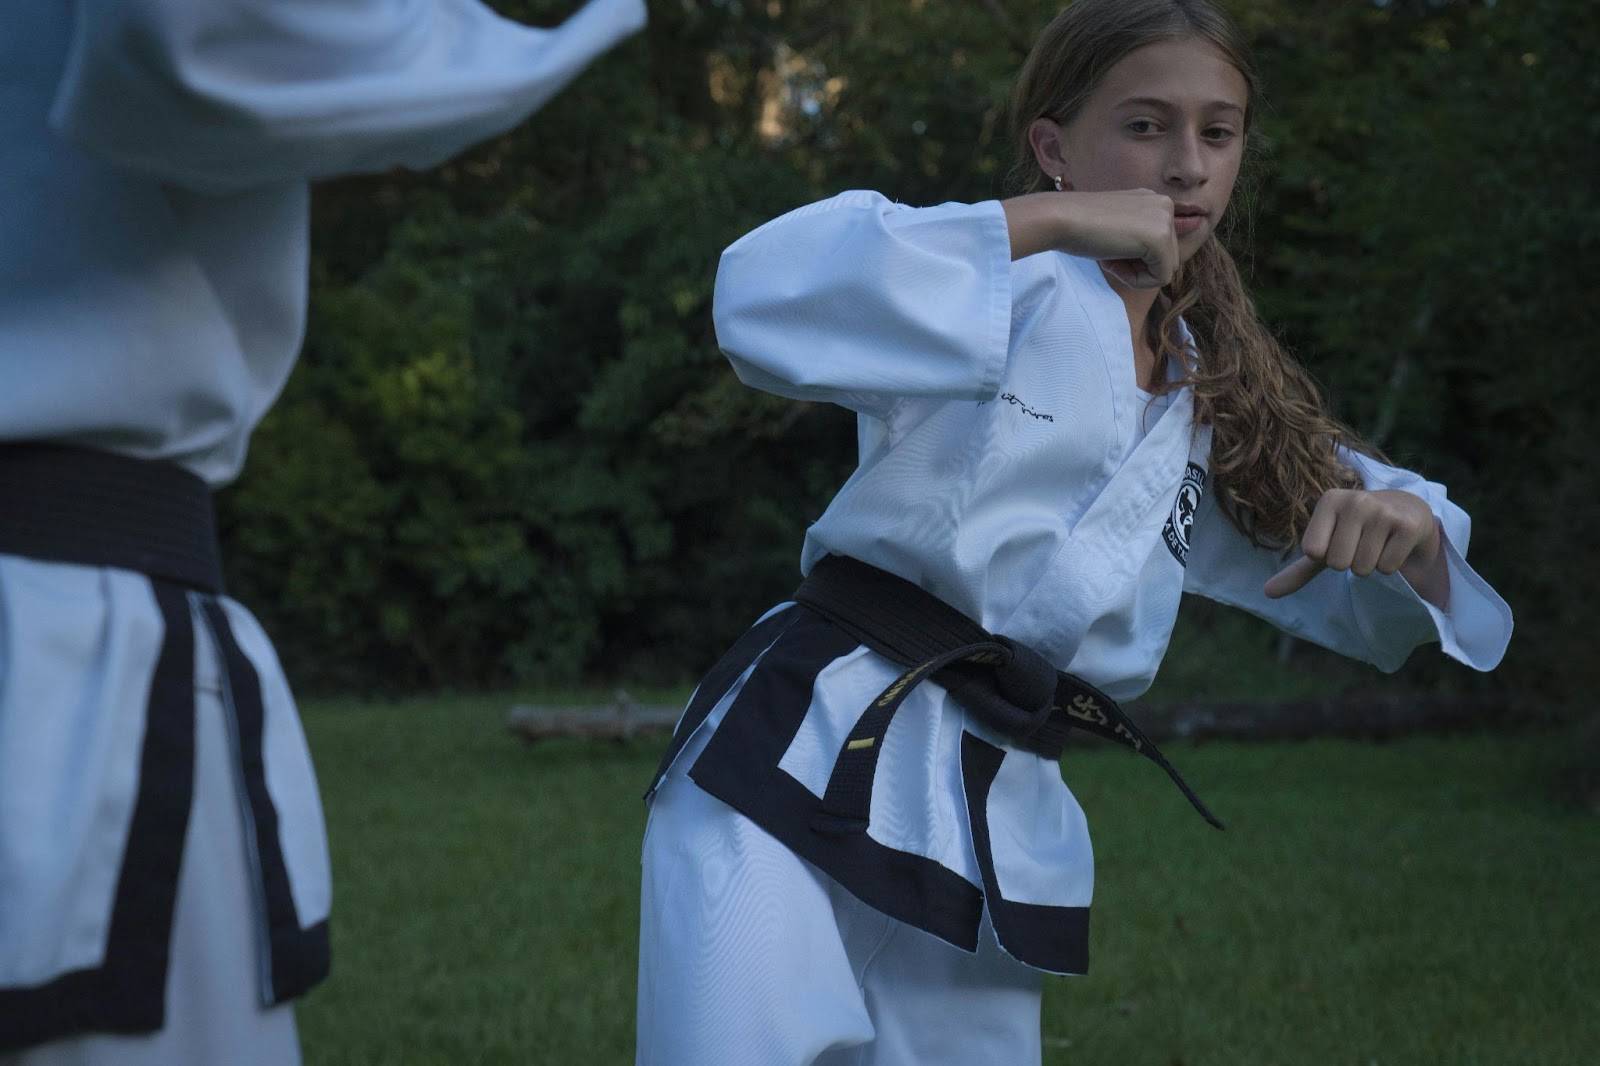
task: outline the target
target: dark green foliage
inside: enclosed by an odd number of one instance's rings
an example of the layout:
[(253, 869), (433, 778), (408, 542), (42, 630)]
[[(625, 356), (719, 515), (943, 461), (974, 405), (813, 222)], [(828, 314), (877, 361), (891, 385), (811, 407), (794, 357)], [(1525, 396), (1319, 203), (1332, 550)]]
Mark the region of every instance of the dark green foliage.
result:
[(1600, 329), (1588, 264), (1600, 243), (1600, 210), (1593, 181), (1600, 170), (1600, 123), (1582, 101), (1600, 100), (1600, 14), (1590, 5), (1562, 0), (1322, 6), (1282, 20), (1262, 40), (1261, 57), (1279, 105), (1266, 124), (1277, 172), (1262, 194), (1257, 233), (1259, 291), (1266, 314), (1286, 332), (1327, 386), (1345, 418), (1376, 437), (1395, 459), (1443, 482), (1475, 516), (1472, 559), (1502, 589), (1518, 615), (1518, 630), (1501, 676), (1557, 701), (1585, 698), (1596, 675), (1590, 653), (1594, 575), (1600, 574), (1600, 467), (1587, 440), (1600, 410), (1595, 391), (1584, 386), (1583, 356)]
[[(640, 681), (693, 679), (749, 620), (792, 587), (802, 532), (850, 470), (855, 434), (845, 412), (768, 398), (740, 386), (716, 351), (709, 311), (717, 254), (738, 235), (786, 209), (848, 187), (873, 187), (912, 204), (998, 196), (1012, 162), (1003, 101), (1023, 44), (1055, 9), (1050, 3), (686, 0), (653, 6), (650, 29), (604, 59), (523, 128), (428, 175), (389, 174), (319, 189), (313, 315), (304, 363), (259, 433), (241, 484), (221, 500), (235, 591), (266, 618), (297, 680), (318, 687), (482, 686), (583, 676)], [(1340, 412), (1400, 460), (1444, 482), (1476, 518), (1472, 557), (1519, 611), (1519, 635), (1501, 679), (1558, 703), (1594, 680), (1590, 647), (1600, 488), (1588, 439), (1598, 411), (1585, 360), (1599, 325), (1587, 288), (1600, 231), (1596, 200), (1600, 19), (1586, 1), (1329, 3), (1242, 0), (1233, 7), (1256, 43), (1270, 96), (1248, 266), (1264, 311), (1327, 386)], [(1412, 684), (1475, 683), (1419, 654), (1405, 676)], [(548, 25), (574, 5), (507, 1), (506, 14)]]

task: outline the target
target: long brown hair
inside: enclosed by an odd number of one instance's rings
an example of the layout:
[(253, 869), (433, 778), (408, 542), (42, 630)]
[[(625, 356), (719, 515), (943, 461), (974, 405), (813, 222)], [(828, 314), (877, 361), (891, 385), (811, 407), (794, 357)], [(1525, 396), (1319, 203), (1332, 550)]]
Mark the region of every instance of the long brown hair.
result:
[[(1353, 431), (1330, 415), (1315, 382), (1263, 325), (1229, 252), (1215, 234), (1182, 266), (1164, 292), (1163, 311), (1156, 335), (1158, 367), (1175, 359), (1184, 372), (1160, 391), (1187, 385), (1193, 389), (1197, 424), (1212, 426), (1211, 477), (1223, 510), (1232, 523), (1259, 545), (1286, 549), (1297, 543), (1321, 494), (1331, 488), (1361, 488), (1360, 474), (1339, 459), (1337, 446), (1375, 455)], [(1012, 117), (1018, 156), (1013, 181), (1025, 191), (1045, 191), (1052, 183), (1038, 168), (1028, 138), (1028, 126), (1040, 116), (1069, 123), (1114, 65), (1137, 48), (1163, 40), (1199, 38), (1217, 47), (1244, 78), (1248, 91), (1245, 131), (1253, 129), (1260, 87), (1246, 44), (1231, 20), (1207, 0), (1076, 0), (1044, 29), (1025, 62), (1012, 94)], [(1177, 325), (1180, 315), (1195, 338), (1195, 359), (1181, 350)]]

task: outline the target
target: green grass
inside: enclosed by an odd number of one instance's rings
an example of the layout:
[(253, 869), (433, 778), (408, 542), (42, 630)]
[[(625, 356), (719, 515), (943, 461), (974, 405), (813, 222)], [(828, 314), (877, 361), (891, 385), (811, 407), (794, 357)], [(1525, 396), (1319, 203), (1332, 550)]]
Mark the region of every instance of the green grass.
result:
[[(1094, 826), (1098, 864), (1092, 975), (1045, 982), (1045, 1063), (1102, 1066), (1417, 1066), (1593, 1066), (1600, 1057), (1600, 817), (1556, 804), (1545, 779), (1563, 759), (1559, 735), (1417, 739), (1374, 747), (1332, 741), (1268, 746), (1216, 744), (1168, 752), (1230, 828), (1209, 830), (1150, 764), (1115, 749), (1070, 752), (1064, 767)], [(335, 870), (334, 977), (300, 1006), (306, 1064), (631, 1064), (640, 799), (663, 742), (659, 737), (619, 744), (560, 741), (525, 749), (503, 732), (506, 697), (373, 705), (315, 703), (305, 710), (328, 816)]]

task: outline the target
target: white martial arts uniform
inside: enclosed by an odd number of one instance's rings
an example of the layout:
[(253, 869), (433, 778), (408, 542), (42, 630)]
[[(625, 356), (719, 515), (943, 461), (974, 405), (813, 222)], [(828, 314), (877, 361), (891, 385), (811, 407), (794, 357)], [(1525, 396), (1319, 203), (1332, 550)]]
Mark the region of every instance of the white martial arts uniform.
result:
[[(301, 344), (307, 295), (308, 180), (438, 162), (519, 122), (645, 20), (643, 0), (592, 0), (556, 30), (520, 27), (476, 0), (0, 0), (0, 391), (0, 453), (19, 442), (53, 442), (175, 464), (216, 487), (238, 474), (251, 432), (281, 390)], [(223, 596), (162, 583), (132, 570), (55, 561), (43, 553), (0, 555), (0, 1064), (230, 1064), (298, 1062), (290, 1000), (326, 972), (330, 869), (314, 776), (292, 699), (270, 644), (244, 608)]]
[[(998, 202), (910, 209), (868, 192), (850, 192), (792, 212), (750, 233), (724, 252), (714, 297), (718, 340), (745, 383), (796, 399), (833, 401), (859, 412), (860, 466), (807, 534), (802, 570), (829, 554), (851, 556), (902, 577), (1122, 701), (1147, 689), (1165, 650), (1183, 590), (1240, 606), (1299, 636), (1392, 671), (1425, 641), (1481, 671), (1499, 662), (1512, 629), (1509, 608), (1465, 562), (1470, 521), (1437, 483), (1355, 456), (1368, 488), (1403, 488), (1427, 500), (1441, 524), (1452, 585), (1448, 611), (1424, 603), (1401, 577), (1324, 572), (1297, 594), (1272, 602), (1260, 590), (1283, 561), (1237, 534), (1205, 492), (1210, 433), (1195, 430), (1188, 388), (1154, 402), (1137, 387), (1125, 307), (1095, 263), (1052, 252), (1011, 262), (1005, 217)], [(904, 670), (798, 605), (781, 605), (749, 631), (697, 690), (656, 787), (645, 849), (639, 1016), (640, 1064), (957, 1063), (1038, 1061), (1038, 971), (1084, 972), (1093, 863), (1086, 821), (1054, 761), (1019, 749), (928, 682), (912, 690), (882, 740), (865, 834), (819, 832), (810, 824), (845, 741), (863, 712)], [(884, 980), (880, 973), (934, 972), (929, 944), (940, 946), (964, 979)], [(875, 926), (859, 917), (861, 902), (888, 918)]]

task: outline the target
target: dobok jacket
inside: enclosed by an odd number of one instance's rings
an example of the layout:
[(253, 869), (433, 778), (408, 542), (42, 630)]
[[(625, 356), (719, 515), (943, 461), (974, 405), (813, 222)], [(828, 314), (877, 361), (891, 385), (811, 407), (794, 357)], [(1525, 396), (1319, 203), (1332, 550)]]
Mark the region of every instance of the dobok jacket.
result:
[[(988, 628), (1026, 644), (1120, 701), (1139, 695), (1152, 683), (1185, 590), (1243, 608), (1298, 636), (1392, 671), (1420, 644), (1437, 641), (1446, 654), (1483, 671), (1499, 662), (1512, 630), (1509, 608), (1466, 561), (1471, 522), (1439, 483), (1354, 455), (1368, 488), (1402, 488), (1426, 500), (1442, 525), (1452, 588), (1448, 611), (1425, 604), (1398, 575), (1361, 578), (1327, 570), (1297, 594), (1272, 602), (1261, 589), (1284, 560), (1252, 545), (1219, 514), (1207, 484), (1209, 433), (1196, 431), (1187, 387), (1155, 400), (1137, 386), (1126, 310), (1094, 262), (1051, 251), (1012, 262), (1004, 214), (998, 202), (910, 209), (871, 192), (851, 191), (791, 212), (747, 234), (723, 253), (714, 297), (717, 339), (745, 383), (788, 397), (837, 403), (858, 412), (860, 466), (806, 535), (802, 571), (830, 552), (854, 557), (917, 583)], [(1054, 762), (1014, 748), (928, 682), (900, 707), (882, 744), (865, 835), (819, 833), (808, 823), (844, 741), (866, 706), (904, 671), (796, 605), (782, 605), (758, 623), (701, 685), (674, 740), (693, 780), (749, 816), (878, 909), (972, 949), (986, 908), (1001, 945), (1018, 959), (1048, 971), (1083, 972), (1093, 866), (1086, 821)]]

